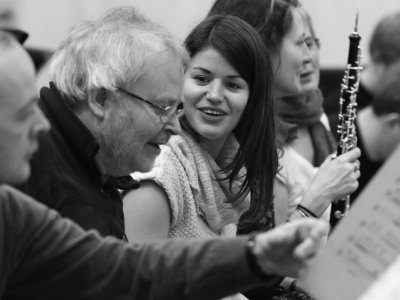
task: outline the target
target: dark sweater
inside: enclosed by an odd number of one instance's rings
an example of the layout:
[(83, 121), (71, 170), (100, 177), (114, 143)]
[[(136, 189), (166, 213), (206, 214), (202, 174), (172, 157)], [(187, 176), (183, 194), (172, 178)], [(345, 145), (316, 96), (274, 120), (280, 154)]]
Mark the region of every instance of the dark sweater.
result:
[[(189, 299), (193, 300), (216, 299), (245, 290), (255, 285), (265, 284), (250, 271), (245, 251), (246, 237), (204, 240), (200, 241), (186, 240), (170, 240), (158, 242), (127, 245), (112, 237), (101, 238), (96, 231), (85, 232), (80, 227), (27, 196), (8, 186), (0, 185), (0, 299), (56, 299), (60, 300), (67, 299), (105, 300), (114, 299), (122, 300), (127, 299)], [(277, 284), (277, 278), (271, 276), (269, 284)]]

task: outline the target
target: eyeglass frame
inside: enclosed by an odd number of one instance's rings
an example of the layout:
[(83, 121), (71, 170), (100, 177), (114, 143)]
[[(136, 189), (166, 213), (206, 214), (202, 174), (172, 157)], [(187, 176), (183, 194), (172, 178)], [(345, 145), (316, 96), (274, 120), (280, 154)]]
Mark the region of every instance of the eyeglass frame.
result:
[[(151, 101), (147, 100), (142, 97), (135, 94), (131, 92), (129, 92), (121, 88), (117, 88), (117, 90), (140, 101), (145, 103), (158, 110), (161, 111), (160, 120), (161, 123), (163, 124), (167, 123), (171, 118), (172, 119), (174, 108), (178, 118), (182, 117), (184, 112), (183, 105), (181, 109), (177, 108), (182, 105), (184, 104), (182, 102), (178, 103), (179, 104), (175, 106), (171, 105), (163, 107), (153, 103)], [(167, 118), (166, 120), (162, 120), (165, 115)], [(171, 115), (168, 114), (171, 112)], [(180, 115), (177, 114), (182, 114)]]

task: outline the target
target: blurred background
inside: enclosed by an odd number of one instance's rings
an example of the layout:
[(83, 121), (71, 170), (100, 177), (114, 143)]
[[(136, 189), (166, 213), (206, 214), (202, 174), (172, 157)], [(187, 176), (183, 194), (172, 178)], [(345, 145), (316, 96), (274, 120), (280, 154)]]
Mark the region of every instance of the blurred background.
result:
[[(162, 24), (179, 37), (183, 39), (196, 24), (203, 19), (215, 0), (0, 0), (0, 24), (6, 24), (20, 28), (31, 33), (26, 45), (35, 54), (39, 56), (44, 54), (44, 58), (54, 50), (60, 41), (64, 38), (70, 27), (80, 20), (96, 18), (109, 8), (117, 6), (128, 5), (135, 6), (152, 19)], [(357, 10), (359, 14), (359, 32), (362, 37), (361, 46), (366, 49), (372, 29), (377, 21), (390, 11), (400, 10), (400, 0), (300, 0), (312, 17), (317, 34), (320, 38), (322, 44), (321, 53), (321, 69), (338, 69), (343, 70), (347, 60), (348, 46), (348, 35), (353, 32)], [(368, 60), (368, 52), (364, 49), (362, 60), (365, 64)], [(38, 56), (38, 63), (43, 63)]]

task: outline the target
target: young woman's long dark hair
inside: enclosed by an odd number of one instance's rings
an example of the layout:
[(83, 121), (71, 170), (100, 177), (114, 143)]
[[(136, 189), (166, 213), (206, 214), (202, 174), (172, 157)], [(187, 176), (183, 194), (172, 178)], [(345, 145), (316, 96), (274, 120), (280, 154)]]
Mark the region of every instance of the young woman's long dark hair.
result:
[[(279, 55), (283, 38), (291, 29), (293, 22), (293, 18), (292, 9), (301, 7), (299, 0), (216, 0), (208, 15), (210, 16), (217, 15), (233, 15), (238, 17), (246, 22), (254, 28), (258, 32), (270, 51), (270, 54)], [(290, 129), (286, 123), (281, 120), (278, 116), (275, 115), (276, 143), (281, 155), (283, 153), (282, 146), (290, 139)]]
[[(248, 101), (242, 116), (234, 132), (240, 146), (237, 155), (227, 169), (230, 183), (237, 177), (241, 168), (246, 167), (247, 173), (240, 191), (240, 195), (252, 191), (252, 199), (250, 208), (243, 217), (240, 223), (241, 229), (245, 229), (263, 218), (272, 201), (273, 195), (273, 183), (278, 163), (275, 138), (273, 103), (271, 88), (272, 84), (272, 74), (271, 65), (266, 47), (258, 33), (244, 21), (234, 16), (214, 16), (208, 18), (199, 24), (188, 36), (185, 43), (191, 57), (207, 48), (215, 49), (229, 62), (248, 84), (250, 93)], [(184, 118), (181, 125), (188, 130), (190, 126)]]

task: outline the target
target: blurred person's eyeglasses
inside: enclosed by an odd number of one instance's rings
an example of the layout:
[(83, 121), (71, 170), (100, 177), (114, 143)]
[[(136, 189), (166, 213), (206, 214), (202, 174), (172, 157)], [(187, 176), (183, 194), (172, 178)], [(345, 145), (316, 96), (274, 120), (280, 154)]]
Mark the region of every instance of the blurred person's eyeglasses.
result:
[(308, 37), (306, 38), (305, 38), (304, 42), (310, 50), (319, 49), (321, 46), (320, 40), (318, 38), (312, 37)]
[(178, 119), (182, 117), (184, 114), (183, 103), (181, 102), (176, 105), (166, 106), (160, 106), (153, 103), (133, 93), (132, 93), (120, 88), (117, 90), (129, 96), (134, 98), (147, 104), (158, 111), (160, 116), (160, 122), (163, 124), (167, 123), (174, 115), (175, 114)]

